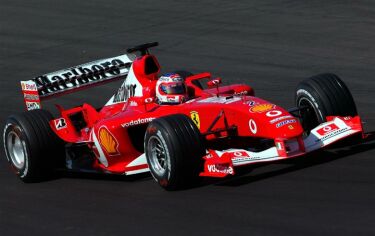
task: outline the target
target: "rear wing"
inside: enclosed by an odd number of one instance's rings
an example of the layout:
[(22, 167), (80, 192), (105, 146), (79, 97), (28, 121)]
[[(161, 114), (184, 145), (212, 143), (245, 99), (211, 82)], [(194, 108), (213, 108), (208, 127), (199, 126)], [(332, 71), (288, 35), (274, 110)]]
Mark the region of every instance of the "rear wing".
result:
[(21, 81), (21, 85), (25, 103), (27, 110), (41, 109), (41, 100), (77, 91), (86, 88), (121, 79), (125, 79), (129, 72), (131, 66), (136, 57), (134, 54), (125, 54), (120, 56), (104, 59), (102, 59), (65, 69), (39, 76), (27, 81)]

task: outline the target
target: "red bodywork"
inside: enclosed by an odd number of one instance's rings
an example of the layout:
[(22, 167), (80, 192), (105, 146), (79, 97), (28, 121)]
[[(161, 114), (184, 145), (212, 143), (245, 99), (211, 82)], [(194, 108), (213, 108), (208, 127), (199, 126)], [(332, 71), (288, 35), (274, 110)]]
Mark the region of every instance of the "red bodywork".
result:
[[(145, 55), (135, 59), (131, 69), (135, 78), (141, 85), (141, 96), (130, 96), (126, 101), (105, 105), (102, 109), (98, 110), (87, 104), (67, 110), (60, 108), (61, 117), (50, 122), (51, 127), (58, 136), (68, 143), (85, 145), (98, 157), (92, 167), (100, 171), (119, 174), (129, 174), (141, 172), (148, 169), (143, 157), (143, 138), (146, 127), (151, 120), (177, 113), (184, 114), (192, 119), (206, 140), (207, 154), (204, 158), (205, 164), (202, 176), (222, 177), (234, 173), (233, 166), (237, 158), (244, 160), (251, 155), (244, 148), (258, 145), (260, 140), (270, 141), (277, 149), (278, 159), (292, 157), (304, 154), (307, 150), (302, 135), (304, 131), (298, 120), (287, 111), (276, 105), (254, 96), (254, 91), (250, 86), (240, 84), (227, 86), (218, 86), (220, 80), (211, 80), (210, 85), (219, 87), (215, 88), (203, 89), (193, 81), (211, 79), (210, 73), (202, 73), (186, 78), (190, 98), (187, 102), (177, 105), (159, 105), (155, 100), (155, 86), (159, 75), (160, 67), (155, 57), (151, 55)], [(81, 112), (85, 125), (77, 130), (71, 120), (71, 116)], [(225, 145), (233, 145), (234, 151), (229, 150), (218, 152), (217, 147), (223, 144), (224, 139)], [(355, 119), (348, 119), (352, 126), (360, 124), (359, 117)], [(291, 151), (286, 145), (292, 140), (296, 148)], [(155, 68), (150, 72), (148, 67), (151, 60)], [(358, 126), (355, 132), (362, 132), (362, 127)], [(226, 140), (229, 136), (234, 138)]]

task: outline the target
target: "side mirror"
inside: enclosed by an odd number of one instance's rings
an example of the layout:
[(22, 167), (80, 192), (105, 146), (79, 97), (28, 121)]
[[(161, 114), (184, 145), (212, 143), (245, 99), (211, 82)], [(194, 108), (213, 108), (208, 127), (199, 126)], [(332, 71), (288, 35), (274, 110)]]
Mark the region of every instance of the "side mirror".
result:
[(207, 82), (207, 86), (210, 88), (220, 86), (218, 85), (222, 83), (222, 79), (218, 77), (218, 78), (213, 79)]

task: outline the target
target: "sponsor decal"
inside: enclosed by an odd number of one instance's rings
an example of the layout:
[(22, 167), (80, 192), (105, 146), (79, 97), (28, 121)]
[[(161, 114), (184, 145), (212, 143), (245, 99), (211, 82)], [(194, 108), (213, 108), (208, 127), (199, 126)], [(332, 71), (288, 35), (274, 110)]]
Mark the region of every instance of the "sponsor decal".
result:
[(148, 117), (146, 118), (139, 118), (136, 120), (132, 120), (126, 123), (122, 124), (120, 125), (125, 128), (126, 127), (128, 127), (136, 125), (148, 123), (155, 119), (155, 117)]
[(261, 113), (266, 112), (271, 110), (276, 106), (272, 104), (257, 104), (259, 105), (255, 105), (249, 109), (250, 112), (255, 113)]
[(118, 142), (112, 134), (104, 126), (99, 129), (99, 141), (101, 145), (104, 149), (109, 155), (115, 155), (119, 154), (118, 149)]
[(233, 173), (233, 168), (231, 166), (225, 165), (218, 164), (214, 165), (208, 165), (207, 168), (208, 172), (215, 173), (234, 174)]
[(247, 156), (249, 157), (237, 157), (232, 159), (232, 162), (233, 164), (237, 164), (250, 161), (261, 159), (261, 158), (258, 157), (258, 158)]
[(283, 113), (281, 111), (277, 110), (272, 110), (274, 111), (270, 111), (266, 113), (266, 116), (269, 117), (274, 117), (279, 116)]
[(59, 130), (67, 127), (67, 124), (65, 119), (63, 118), (58, 119), (54, 120), (56, 130)]
[(213, 85), (219, 85), (221, 82), (222, 81), (218, 79), (214, 79), (210, 81), (212, 84)]
[(125, 74), (123, 72), (127, 72), (131, 65), (130, 60), (127, 55), (101, 60), (79, 66), (68, 68), (70, 69), (62, 70), (48, 74), (39, 76), (30, 81), (23, 81), (26, 82), (30, 82), (35, 83), (40, 95), (45, 96), (69, 89), (75, 87), (83, 86), (89, 84), (100, 82), (114, 78)]
[(244, 104), (247, 104), (249, 106), (253, 106), (257, 103), (255, 101), (249, 100), (250, 101), (245, 101)]
[(117, 103), (125, 101), (129, 99), (127, 98), (134, 97), (137, 85), (135, 84), (126, 84), (124, 82), (115, 94), (113, 99), (113, 103)]
[(168, 73), (164, 75), (163, 75), (158, 79), (159, 81), (168, 82), (172, 79), (173, 82), (182, 82), (184, 81), (182, 77), (178, 74), (174, 73)]
[(143, 101), (147, 104), (150, 103), (154, 101), (154, 98), (150, 97), (148, 98), (147, 98)]
[(287, 116), (283, 116), (275, 118), (271, 120), (270, 119), (270, 124), (273, 124), (281, 120), (287, 119), (294, 118), (294, 117), (290, 115), (285, 115)]
[(236, 97), (232, 96), (228, 97), (219, 97), (213, 96), (215, 97), (210, 97), (205, 99), (199, 100), (198, 103), (213, 103), (228, 104), (239, 101), (243, 98), (240, 97)]
[(27, 110), (31, 110), (40, 109), (40, 103), (38, 102), (26, 102), (26, 104)]
[(248, 93), (248, 91), (244, 90), (246, 91), (235, 92), (234, 95), (239, 96), (247, 95)]
[(35, 83), (32, 81), (21, 81), (21, 86), (23, 91), (37, 91), (37, 87)]
[(200, 128), (200, 120), (199, 113), (195, 111), (191, 111), (190, 114), (190, 116), (192, 120), (198, 128), (199, 130)]
[(233, 155), (236, 157), (249, 157), (248, 153), (244, 151), (235, 151), (237, 152), (233, 152)]
[(323, 119), (323, 116), (319, 108), (319, 104), (317, 103), (315, 99), (310, 93), (303, 89), (300, 89), (296, 92), (298, 97), (301, 93), (309, 97), (310, 101), (314, 102), (313, 103), (313, 106), (317, 108), (316, 111), (318, 111), (319, 116)]
[(285, 125), (293, 123), (296, 123), (296, 120), (295, 119), (292, 119), (288, 120), (282, 121), (276, 124), (276, 128), (279, 128)]
[(246, 164), (250, 162), (265, 160), (275, 159), (275, 157), (269, 157), (253, 156), (250, 156), (246, 157), (237, 157), (232, 159), (232, 163), (236, 165)]
[(135, 101), (131, 101), (130, 104), (130, 106), (138, 106), (138, 103)]
[(177, 96), (173, 96), (169, 95), (168, 97), (167, 95), (167, 101), (170, 102), (174, 102), (178, 103), (179, 101), (179, 97)]
[(25, 92), (24, 96), (25, 100), (29, 100), (34, 101), (32, 100), (36, 101), (39, 101), (39, 96), (38, 95), (30, 94), (26, 94)]
[(316, 131), (319, 135), (324, 136), (329, 133), (335, 131), (339, 129), (339, 127), (335, 124), (330, 124), (328, 125), (327, 125), (321, 128)]
[(250, 119), (249, 122), (249, 128), (252, 133), (255, 134), (257, 133), (257, 126), (254, 120), (252, 119)]
[(337, 129), (325, 134), (325, 136), (320, 139), (317, 139), (316, 142), (321, 142), (319, 141), (323, 142), (335, 136), (339, 135), (343, 133), (346, 133), (344, 132), (351, 130), (347, 127), (346, 127), (342, 129)]
[(293, 125), (289, 125), (288, 127), (291, 131), (292, 129), (293, 131), (294, 127)]

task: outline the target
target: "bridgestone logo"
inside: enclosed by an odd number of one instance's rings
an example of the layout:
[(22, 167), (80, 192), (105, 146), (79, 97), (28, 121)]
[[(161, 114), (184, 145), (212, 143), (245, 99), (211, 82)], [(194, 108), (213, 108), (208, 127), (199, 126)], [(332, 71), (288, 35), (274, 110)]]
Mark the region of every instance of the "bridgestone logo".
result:
[(155, 117), (151, 117), (147, 118), (140, 118), (136, 120), (133, 120), (129, 122), (122, 124), (121, 126), (125, 128), (126, 127), (128, 127), (136, 125), (148, 123), (155, 119)]

